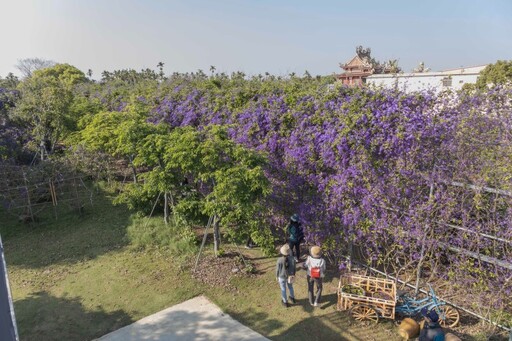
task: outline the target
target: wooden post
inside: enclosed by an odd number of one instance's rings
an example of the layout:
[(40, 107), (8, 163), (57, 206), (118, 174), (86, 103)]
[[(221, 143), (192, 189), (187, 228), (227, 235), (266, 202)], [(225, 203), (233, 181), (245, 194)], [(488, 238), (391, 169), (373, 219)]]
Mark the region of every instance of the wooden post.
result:
[(347, 272), (349, 272), (350, 273), (352, 268), (353, 250), (353, 245), (352, 241), (349, 240), (349, 252), (347, 268)]
[(58, 218), (57, 213), (56, 207), (57, 205), (57, 199), (54, 182), (50, 179), (49, 182), (50, 192), (52, 200), (53, 207), (56, 220)]
[(148, 227), (147, 226), (149, 223), (155, 208), (159, 200), (161, 193), (162, 192), (160, 192), (157, 197), (153, 206), (152, 211), (151, 211), (149, 216), (144, 225), (144, 227)]
[[(429, 224), (425, 226), (425, 233), (422, 239), (422, 242), (419, 262), (418, 262), (416, 278), (415, 289), (415, 297), (417, 296), (419, 291), (420, 281), (422, 273), (422, 268), (424, 260), (425, 254), (426, 242), (427, 236), (432, 228), (432, 224), (429, 220)], [(430, 187), (429, 199), (429, 203), (433, 198), (433, 193), (434, 187), (433, 182)]]
[(196, 271), (200, 256), (204, 247), (207, 237), (207, 233), (209, 228), (211, 225), (213, 218), (213, 216), (210, 216), (204, 232), (203, 238), (200, 249), (197, 256), (194, 268), (194, 272)]
[(76, 203), (79, 215), (82, 215), (82, 212), (81, 203), (77, 187), (76, 181), (75, 174), (73, 174), (73, 186), (76, 198)]
[(422, 268), (424, 256), (425, 249), (426, 233), (422, 241), (422, 243), (420, 255), (420, 259), (418, 263), (417, 270), (415, 287), (415, 291), (414, 296), (417, 297), (419, 291), (421, 275), (422, 275)]
[(28, 208), (32, 222), (36, 222), (35, 221), (31, 205), (30, 195), (28, 185), (28, 183), (25, 172), (23, 172), (23, 175), (27, 197)]

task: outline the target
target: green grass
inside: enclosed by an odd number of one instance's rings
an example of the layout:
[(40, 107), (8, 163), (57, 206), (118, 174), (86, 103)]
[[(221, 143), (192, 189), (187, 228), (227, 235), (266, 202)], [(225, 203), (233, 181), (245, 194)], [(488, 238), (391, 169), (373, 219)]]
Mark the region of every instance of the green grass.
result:
[[(393, 340), (398, 337), (390, 321), (383, 321), (379, 325), (368, 327), (354, 323), (347, 314), (336, 311), (336, 297), (337, 279), (328, 275), (325, 280), (321, 308), (313, 308), (309, 303), (307, 296), (306, 276), (304, 271), (298, 271), (297, 280), (294, 286), (297, 304), (287, 308), (281, 307), (279, 287), (275, 279), (275, 266), (276, 258), (257, 259), (257, 267), (264, 272), (251, 281), (244, 278), (236, 278), (231, 282), (238, 290), (230, 296), (222, 293), (215, 293), (209, 297), (233, 317), (273, 340)], [(259, 257), (258, 250), (252, 251), (254, 257)]]
[[(22, 340), (90, 340), (175, 304), (201, 294), (205, 295), (239, 321), (273, 340), (398, 340), (396, 330), (389, 320), (368, 328), (354, 323), (348, 315), (335, 311), (337, 278), (335, 273), (328, 276), (324, 288), (324, 306), (314, 309), (307, 302), (305, 274), (300, 270), (295, 288), (298, 304), (287, 309), (281, 307), (279, 288), (274, 276), (276, 258), (263, 257), (258, 249), (244, 250), (245, 255), (254, 263), (258, 271), (256, 276), (233, 277), (230, 288), (210, 287), (193, 279), (188, 268), (172, 253), (186, 250), (185, 245), (179, 248), (165, 247), (145, 249), (131, 245), (128, 231), (137, 234), (133, 229), (141, 224), (140, 219), (133, 219), (127, 208), (112, 205), (110, 198), (99, 194), (94, 197), (94, 205), (85, 207), (85, 215), (80, 217), (63, 209), (56, 220), (51, 211), (40, 217), (41, 221), (35, 226), (24, 225), (0, 211), (2, 224), (0, 230), (2, 234), (20, 336)], [(139, 239), (153, 233), (160, 235), (158, 217), (145, 224)], [(225, 249), (235, 250), (232, 246), (226, 245)]]
[(85, 213), (82, 217), (62, 209), (56, 221), (52, 211), (40, 216), (40, 222), (32, 226), (23, 224), (2, 212), (0, 232), (3, 238), (18, 327), (22, 340), (88, 340), (100, 336), (162, 309), (202, 293), (192, 279), (180, 284), (181, 277), (190, 278), (180, 273), (172, 255), (164, 250), (139, 251), (129, 245), (127, 230), (133, 223), (130, 213), (123, 206), (113, 206), (108, 198), (100, 194), (95, 197), (93, 206), (86, 206)]

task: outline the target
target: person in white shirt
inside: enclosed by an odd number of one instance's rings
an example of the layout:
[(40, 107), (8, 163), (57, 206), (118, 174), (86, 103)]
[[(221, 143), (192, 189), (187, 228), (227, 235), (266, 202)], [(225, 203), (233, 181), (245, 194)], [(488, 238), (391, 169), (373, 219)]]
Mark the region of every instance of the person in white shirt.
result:
[[(309, 301), (312, 306), (317, 307), (320, 302), (322, 290), (322, 285), (323, 277), (325, 277), (326, 263), (322, 256), (322, 249), (318, 246), (313, 246), (310, 250), (310, 256), (308, 256), (303, 266), (307, 271), (308, 293)], [(316, 291), (314, 294), (314, 287), (316, 283)]]

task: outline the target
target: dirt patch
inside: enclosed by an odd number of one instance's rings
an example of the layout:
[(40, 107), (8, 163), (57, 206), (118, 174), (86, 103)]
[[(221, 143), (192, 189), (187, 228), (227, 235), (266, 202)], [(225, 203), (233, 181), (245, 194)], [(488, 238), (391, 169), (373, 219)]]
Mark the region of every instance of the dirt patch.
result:
[[(230, 284), (232, 278), (242, 276), (256, 276), (252, 273), (254, 270), (254, 266), (247, 260), (244, 261), (239, 253), (226, 253), (220, 257), (216, 257), (213, 255), (206, 255), (201, 257), (197, 267), (196, 271), (192, 271), (192, 277), (197, 280), (211, 287), (219, 287), (237, 290), (233, 285)], [(192, 264), (192, 269), (194, 268), (194, 264)]]

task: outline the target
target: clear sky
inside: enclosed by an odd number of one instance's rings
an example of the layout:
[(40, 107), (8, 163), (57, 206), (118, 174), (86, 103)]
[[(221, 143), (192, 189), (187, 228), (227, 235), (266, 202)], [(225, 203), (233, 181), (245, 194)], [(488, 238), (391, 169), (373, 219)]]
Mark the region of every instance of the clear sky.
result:
[(313, 75), (324, 75), (340, 72), (339, 63), (349, 61), (355, 54), (355, 46), (360, 45), (372, 48), (372, 56), (378, 60), (398, 59), (403, 71), (410, 71), (422, 61), (434, 71), (493, 63), (499, 59), (512, 60), (512, 0), (390, 0), (386, 1), (256, 0), (185, 0), (181, 1), (147, 0), (0, 0), (0, 76), (5, 77), (9, 71), (19, 75), (15, 67), (18, 59), (39, 57), (73, 65), (85, 72), (91, 68), (94, 73), (93, 78), (99, 78), (103, 70), (155, 68), (158, 62), (164, 62), (166, 74), (176, 72), (209, 71), (211, 64), (220, 72), (242, 71), (248, 74), (268, 73), (283, 75), (293, 72), (302, 75), (306, 69)]

